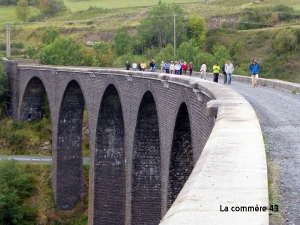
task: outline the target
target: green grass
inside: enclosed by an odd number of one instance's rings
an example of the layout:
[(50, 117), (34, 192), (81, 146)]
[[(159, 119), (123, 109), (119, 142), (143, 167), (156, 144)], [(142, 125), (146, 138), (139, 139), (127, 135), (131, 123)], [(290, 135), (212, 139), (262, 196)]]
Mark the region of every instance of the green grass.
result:
[(272, 225), (280, 225), (284, 224), (284, 217), (285, 217), (284, 213), (281, 208), (280, 201), (281, 196), (280, 193), (280, 168), (278, 164), (269, 156), (270, 147), (266, 136), (263, 134), (264, 143), (267, 157), (268, 176), (268, 180), (269, 200), (269, 205), (278, 205), (279, 207), (279, 212), (274, 212), (270, 211), (269, 214), (269, 224)]
[(17, 22), (19, 21), (16, 16), (15, 9), (17, 7), (13, 6), (0, 6), (0, 24), (3, 25), (7, 22)]
[(34, 184), (34, 189), (32, 193), (31, 197), (26, 200), (26, 203), (36, 206), (37, 210), (35, 220), (36, 224), (53, 224), (58, 225), (62, 224), (67, 225), (73, 225), (71, 224), (82, 225), (87, 224), (88, 206), (88, 196), (89, 174), (89, 165), (84, 165), (84, 173), (85, 193), (83, 199), (79, 201), (75, 208), (72, 210), (64, 211), (56, 210), (55, 205), (53, 191), (51, 184), (51, 173), (52, 171), (51, 164), (38, 164), (18, 163), (19, 166), (23, 172), (31, 174), (33, 176)]
[[(15, 12), (16, 6), (4, 6), (0, 5), (0, 27), (4, 27), (6, 23), (6, 22), (13, 23), (24, 23), (18, 19)], [(31, 14), (30, 15), (30, 16), (38, 14), (38, 9), (34, 7), (30, 7)]]

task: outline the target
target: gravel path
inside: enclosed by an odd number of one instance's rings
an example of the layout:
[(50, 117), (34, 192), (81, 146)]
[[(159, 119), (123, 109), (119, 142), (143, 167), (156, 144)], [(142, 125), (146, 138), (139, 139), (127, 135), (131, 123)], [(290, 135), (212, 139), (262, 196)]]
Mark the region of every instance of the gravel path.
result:
[[(257, 113), (260, 121), (261, 127), (270, 145), (270, 157), (279, 165), (280, 171), (280, 190), (282, 197), (280, 206), (280, 210), (284, 210), (286, 217), (286, 225), (300, 225), (300, 95), (296, 95), (288, 92), (266, 87), (260, 86), (256, 88), (252, 88), (251, 84), (236, 82), (233, 81), (230, 87), (242, 94), (251, 104)], [(219, 83), (223, 83), (222, 79)]]

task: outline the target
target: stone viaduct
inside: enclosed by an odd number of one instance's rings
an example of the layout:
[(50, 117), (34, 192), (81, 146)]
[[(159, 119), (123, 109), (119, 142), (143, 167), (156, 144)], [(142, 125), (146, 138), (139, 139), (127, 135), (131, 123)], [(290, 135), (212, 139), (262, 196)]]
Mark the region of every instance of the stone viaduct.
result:
[(7, 61), (5, 66), (10, 82), (12, 102), (11, 113), (14, 120), (27, 121), (41, 118), (44, 95), (48, 98), (50, 108), (52, 127), (52, 184), (57, 208), (63, 210), (71, 210), (82, 196), (84, 190), (82, 148), (82, 131), (83, 113), (86, 108), (88, 114), (90, 155), (89, 214), (89, 224), (131, 225), (174, 224), (268, 224), (268, 212), (221, 212), (220, 207), (253, 206), (268, 206), (268, 192), (266, 162), (263, 142), (259, 124), (254, 111), (248, 102), (236, 92), (224, 86), (192, 77), (168, 75), (158, 73), (125, 71), (108, 69), (21, 65), (13, 61)]

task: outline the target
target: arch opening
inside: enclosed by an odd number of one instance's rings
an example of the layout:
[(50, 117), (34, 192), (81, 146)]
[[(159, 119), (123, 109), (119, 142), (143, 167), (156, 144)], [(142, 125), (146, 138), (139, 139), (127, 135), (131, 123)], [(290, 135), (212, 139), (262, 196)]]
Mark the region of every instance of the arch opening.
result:
[(158, 119), (155, 101), (151, 92), (147, 91), (143, 97), (139, 108), (135, 132), (133, 150), (133, 158), (132, 197), (131, 220), (131, 224), (142, 224), (147, 225), (158, 224), (161, 218), (161, 167), (160, 144)]
[(82, 143), (82, 131), (83, 115), (85, 103), (82, 91), (79, 85), (76, 81), (71, 81), (68, 85), (64, 93), (60, 109), (58, 123), (57, 152), (56, 164), (57, 168), (56, 173), (56, 205), (59, 209), (66, 210), (73, 209), (80, 198), (84, 191), (83, 172)]
[(188, 110), (186, 104), (182, 103), (179, 108), (176, 120), (173, 137), (172, 147), (171, 152), (169, 172), (168, 193), (168, 200), (167, 205), (169, 209), (173, 203), (184, 185), (193, 169), (193, 156), (192, 143), (190, 123)]
[(43, 84), (41, 80), (37, 77), (33, 77), (29, 82), (26, 87), (23, 97), (20, 109), (20, 116), (19, 120), (22, 121), (31, 121), (38, 120), (42, 119), (43, 115), (44, 113), (45, 115), (45, 109), (43, 108), (45, 100), (47, 104), (47, 96), (44, 85)]
[(95, 151), (94, 178), (94, 224), (109, 224), (114, 225), (125, 224), (126, 194), (126, 184), (124, 144), (124, 129), (123, 114), (120, 99), (117, 90), (114, 85), (109, 85), (105, 91), (101, 102), (96, 131)]

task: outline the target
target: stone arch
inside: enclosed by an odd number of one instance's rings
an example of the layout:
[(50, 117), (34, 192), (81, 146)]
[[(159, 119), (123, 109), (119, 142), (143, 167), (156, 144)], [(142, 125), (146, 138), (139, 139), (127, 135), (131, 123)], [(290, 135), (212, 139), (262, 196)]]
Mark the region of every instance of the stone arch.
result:
[(131, 220), (131, 224), (158, 224), (161, 218), (161, 162), (160, 143), (158, 119), (156, 104), (153, 96), (151, 92), (147, 91), (143, 96), (139, 107), (135, 131), (133, 149), (132, 174), (132, 189)]
[(188, 178), (193, 169), (193, 158), (192, 141), (191, 128), (188, 110), (187, 105), (183, 102), (180, 106), (177, 115), (176, 120), (173, 137), (171, 153), (170, 160), (169, 172), (168, 191), (168, 196), (167, 207), (170, 208), (172, 204), (175, 200)]
[(45, 86), (44, 85), (41, 79), (37, 77), (32, 77), (29, 81), (26, 87), (23, 95), (20, 109), (20, 113), (19, 120), (22, 121), (30, 121), (37, 120), (42, 118), (43, 112), (42, 108), (46, 92)]
[(125, 224), (126, 196), (126, 183), (125, 164), (124, 141), (124, 129), (123, 114), (119, 94), (116, 88), (113, 84), (107, 85), (107, 87), (103, 95), (100, 107), (98, 118), (96, 131), (94, 169), (94, 224), (109, 224), (114, 225)]
[(56, 204), (59, 209), (65, 210), (69, 210), (75, 207), (76, 204), (84, 191), (83, 170), (82, 145), (82, 131), (83, 115), (85, 104), (84, 97), (80, 86), (77, 81), (72, 80), (68, 84), (64, 92), (59, 111), (57, 140), (56, 171)]

